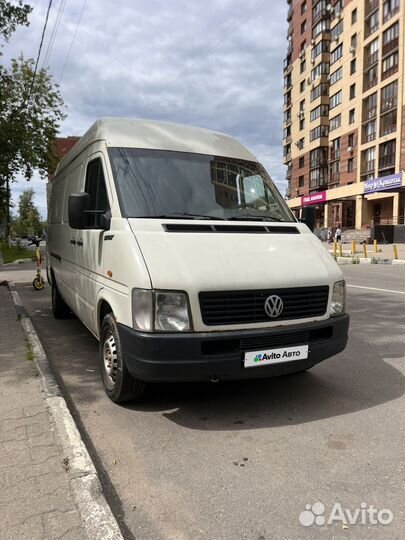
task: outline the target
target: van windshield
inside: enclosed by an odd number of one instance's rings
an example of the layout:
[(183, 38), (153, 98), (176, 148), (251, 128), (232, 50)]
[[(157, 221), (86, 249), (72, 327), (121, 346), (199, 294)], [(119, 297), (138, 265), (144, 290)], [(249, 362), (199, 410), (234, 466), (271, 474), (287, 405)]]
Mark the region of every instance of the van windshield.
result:
[(264, 168), (258, 163), (238, 159), (172, 151), (119, 148), (109, 148), (109, 155), (123, 215), (129, 218), (162, 218), (248, 220), (262, 220), (291, 222), (295, 219)]

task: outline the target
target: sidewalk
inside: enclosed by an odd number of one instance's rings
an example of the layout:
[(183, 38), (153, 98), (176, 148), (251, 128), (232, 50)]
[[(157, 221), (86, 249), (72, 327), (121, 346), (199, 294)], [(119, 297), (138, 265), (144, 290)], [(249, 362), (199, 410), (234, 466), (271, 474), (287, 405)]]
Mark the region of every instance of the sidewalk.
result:
[(75, 503), (67, 472), (69, 465), (56, 435), (54, 421), (50, 415), (42, 392), (37, 371), (32, 361), (32, 353), (27, 344), (9, 289), (5, 286), (0, 286), (0, 447), (1, 451), (0, 472), (0, 507), (2, 516), (0, 520), (0, 539), (39, 540), (50, 539), (79, 540), (88, 538)]
[[(366, 244), (367, 259), (375, 259), (389, 261), (394, 261), (394, 250), (392, 244), (378, 244), (376, 253), (373, 244)], [(405, 244), (396, 244), (398, 259), (398, 261), (405, 261)], [(352, 243), (342, 243), (342, 253), (344, 257), (352, 256)], [(354, 257), (360, 258), (364, 258), (364, 249), (363, 244), (356, 243)], [(325, 242), (321, 242), (332, 255), (334, 251), (334, 244), (329, 244)], [(337, 255), (339, 256), (340, 251), (338, 244), (337, 251)]]

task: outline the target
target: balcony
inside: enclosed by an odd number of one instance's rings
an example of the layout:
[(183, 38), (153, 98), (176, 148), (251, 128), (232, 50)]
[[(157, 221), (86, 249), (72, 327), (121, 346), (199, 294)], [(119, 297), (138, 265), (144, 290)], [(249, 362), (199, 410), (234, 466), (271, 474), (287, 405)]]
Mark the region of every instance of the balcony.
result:
[(319, 22), (324, 19), (329, 19), (330, 17), (330, 12), (325, 9), (321, 9), (317, 14), (313, 16), (312, 22), (312, 26), (314, 26)]
[(378, 57), (379, 51), (377, 50), (366, 58), (365, 60), (364, 71), (366, 71), (378, 62)]
[(283, 71), (284, 75), (288, 75), (292, 70), (292, 63), (291, 56), (288, 56), (284, 59), (283, 64)]
[(399, 43), (399, 39), (398, 37), (394, 39), (385, 44), (382, 49), (382, 55), (385, 56), (391, 52), (397, 49), (398, 49)]
[(293, 6), (291, 6), (288, 11), (287, 14), (287, 20), (288, 22), (291, 21), (291, 20), (293, 16), (294, 11)]
[(389, 98), (387, 98), (381, 101), (381, 113), (385, 112), (397, 107), (397, 96), (393, 96)]
[(383, 23), (385, 23), (393, 17), (399, 10), (399, 5), (397, 5), (391, 10), (385, 13), (384, 14), (383, 19)]
[(292, 105), (292, 101), (291, 99), (284, 101), (284, 111), (285, 111), (291, 107)]
[(331, 149), (330, 152), (329, 158), (329, 162), (331, 162), (340, 159), (340, 149), (334, 150)]
[(380, 117), (380, 136), (384, 136), (393, 133), (397, 130), (397, 109), (393, 109), (392, 111)]
[(375, 169), (375, 159), (368, 161), (363, 161), (361, 169), (361, 175), (370, 174), (370, 173), (374, 173)]
[(395, 167), (395, 163), (396, 155), (395, 153), (389, 153), (391, 154), (384, 155), (379, 157), (379, 169), (383, 169)]
[(379, 0), (369, 0), (367, 1), (366, 2), (365, 10), (365, 14), (366, 18), (368, 16), (375, 11), (379, 6)]
[(382, 71), (381, 79), (382, 81), (388, 78), (394, 74), (398, 71), (398, 63), (387, 70), (383, 72)]
[(286, 136), (283, 142), (284, 144), (288, 144), (291, 143), (292, 137), (291, 139), (291, 135), (287, 135), (289, 136)]
[(340, 183), (340, 173), (338, 172), (331, 172), (330, 176), (328, 180), (328, 186), (335, 185)]
[(287, 167), (286, 175), (286, 179), (288, 180), (291, 179), (292, 175), (292, 167), (291, 165)]
[(378, 81), (378, 77), (376, 77), (370, 80), (365, 80), (364, 83), (364, 91), (366, 91), (377, 85)]
[(291, 161), (291, 152), (284, 154), (283, 159), (283, 163), (289, 163), (287, 162)]

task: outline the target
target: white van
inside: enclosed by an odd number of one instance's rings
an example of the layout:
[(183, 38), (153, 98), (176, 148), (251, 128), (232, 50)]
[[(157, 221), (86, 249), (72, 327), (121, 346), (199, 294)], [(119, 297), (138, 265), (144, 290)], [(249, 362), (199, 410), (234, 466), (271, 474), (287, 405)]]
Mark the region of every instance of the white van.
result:
[(72, 310), (100, 341), (100, 364), (105, 392), (115, 402), (139, 398), (147, 382), (176, 381), (213, 381), (274, 376), (307, 370), (317, 363), (342, 351), (347, 343), (349, 317), (345, 312), (345, 285), (340, 268), (306, 224), (297, 222), (264, 168), (246, 148), (229, 136), (204, 129), (161, 122), (119, 119), (103, 119), (96, 122), (59, 164), (52, 186), (49, 214), (47, 272), (52, 288), (52, 302), (54, 317), (63, 318)]

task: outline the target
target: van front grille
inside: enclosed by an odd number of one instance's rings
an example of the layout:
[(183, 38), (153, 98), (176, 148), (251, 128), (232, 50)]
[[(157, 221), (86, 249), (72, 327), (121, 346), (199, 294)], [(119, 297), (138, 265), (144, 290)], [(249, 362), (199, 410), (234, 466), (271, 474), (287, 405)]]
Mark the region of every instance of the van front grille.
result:
[[(317, 286), (315, 287), (307, 287), (261, 290), (228, 291), (200, 292), (199, 297), (201, 313), (204, 324), (208, 326), (244, 324), (306, 318), (325, 315), (327, 309), (329, 290), (329, 286)], [(272, 318), (265, 312), (265, 304), (267, 297), (274, 295), (280, 296), (283, 303), (283, 310), (277, 318)]]

